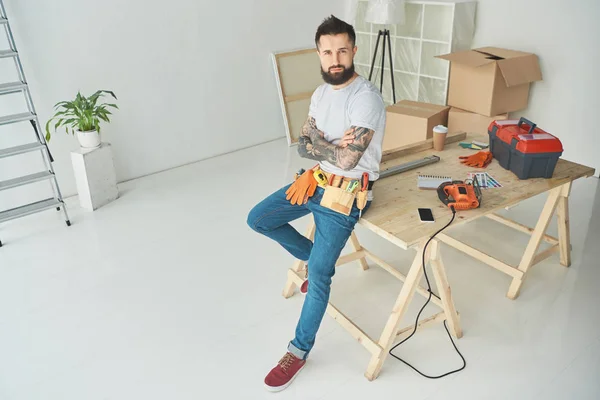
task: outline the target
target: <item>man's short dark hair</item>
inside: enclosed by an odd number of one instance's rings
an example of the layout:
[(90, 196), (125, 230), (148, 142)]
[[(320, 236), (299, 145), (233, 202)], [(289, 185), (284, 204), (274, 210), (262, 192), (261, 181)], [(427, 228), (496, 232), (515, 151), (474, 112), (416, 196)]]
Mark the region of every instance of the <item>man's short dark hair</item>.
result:
[(315, 37), (315, 43), (318, 49), (320, 37), (324, 35), (334, 35), (347, 33), (353, 46), (355, 45), (356, 37), (355, 31), (353, 26), (331, 15), (331, 16), (325, 19), (318, 28)]

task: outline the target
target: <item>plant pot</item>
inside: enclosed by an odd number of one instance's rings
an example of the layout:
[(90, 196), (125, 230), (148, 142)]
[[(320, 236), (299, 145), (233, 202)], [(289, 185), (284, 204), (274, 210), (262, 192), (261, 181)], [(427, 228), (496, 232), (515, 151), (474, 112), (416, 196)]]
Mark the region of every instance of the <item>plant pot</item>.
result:
[(76, 131), (77, 136), (79, 143), (82, 148), (95, 148), (99, 147), (101, 143), (99, 133), (94, 130), (92, 131)]

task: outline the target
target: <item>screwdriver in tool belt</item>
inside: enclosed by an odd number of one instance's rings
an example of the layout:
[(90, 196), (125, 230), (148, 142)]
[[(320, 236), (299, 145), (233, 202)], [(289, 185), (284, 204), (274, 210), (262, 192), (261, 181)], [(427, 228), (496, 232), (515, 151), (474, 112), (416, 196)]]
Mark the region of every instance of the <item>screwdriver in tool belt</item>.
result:
[(353, 192), (355, 188), (359, 186), (359, 181), (357, 180), (352, 180), (348, 185), (346, 189), (346, 191), (351, 193)]
[[(362, 176), (362, 186), (361, 191), (366, 191), (368, 187), (369, 177), (369, 176), (367, 172), (364, 172)], [(362, 216), (362, 209), (359, 209), (359, 220)]]

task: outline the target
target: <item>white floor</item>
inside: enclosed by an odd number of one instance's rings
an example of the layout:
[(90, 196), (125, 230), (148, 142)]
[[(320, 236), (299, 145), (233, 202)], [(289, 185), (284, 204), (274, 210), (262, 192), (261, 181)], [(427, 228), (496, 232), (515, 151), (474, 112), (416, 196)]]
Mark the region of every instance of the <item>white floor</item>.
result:
[[(286, 391), (274, 395), (263, 390), (263, 377), (284, 353), (293, 332), (304, 299), (299, 295), (285, 300), (280, 294), (293, 259), (276, 244), (248, 229), (245, 215), (256, 202), (288, 181), (297, 168), (308, 165), (282, 140), (122, 184), (120, 199), (92, 213), (77, 208), (77, 198), (69, 199), (72, 226), (68, 229), (60, 220), (62, 214), (51, 211), (0, 225), (0, 238), (6, 245), (0, 249), (0, 400), (263, 399), (364, 399), (368, 396), (407, 399), (600, 399), (600, 268), (600, 191), (597, 177), (576, 181), (571, 196), (572, 267), (560, 267), (557, 254), (533, 268), (516, 302), (505, 298), (510, 278), (449, 248), (442, 249), (465, 336), (456, 343), (468, 362), (464, 371), (436, 381), (424, 378), (389, 356), (378, 380), (369, 383), (363, 376), (370, 354), (326, 314), (308, 365)], [(376, 266), (365, 272), (354, 262), (339, 269), (335, 277), (332, 298), (335, 304), (376, 338), (401, 284)], [(440, 324), (422, 330), (395, 352), (430, 374), (439, 374), (462, 365)], [(469, 238), (473, 245), (515, 264), (524, 248), (526, 236), (486, 220), (452, 229), (455, 237)], [(359, 226), (357, 232), (364, 245), (404, 271), (414, 254), (396, 249)], [(539, 196), (505, 213), (524, 224), (534, 225), (545, 197)], [(418, 306), (414, 306), (404, 322), (412, 325)], [(293, 224), (303, 231), (307, 221), (301, 219)], [(547, 232), (557, 235), (555, 223)], [(433, 305), (425, 313), (438, 311)]]

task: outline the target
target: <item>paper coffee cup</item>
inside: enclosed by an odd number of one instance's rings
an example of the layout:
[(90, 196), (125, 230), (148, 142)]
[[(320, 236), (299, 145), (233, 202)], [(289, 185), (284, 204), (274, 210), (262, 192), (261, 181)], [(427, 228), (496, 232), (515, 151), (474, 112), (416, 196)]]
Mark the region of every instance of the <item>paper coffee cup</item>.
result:
[(443, 150), (448, 130), (444, 125), (438, 125), (433, 128), (433, 144), (435, 151), (439, 151)]

